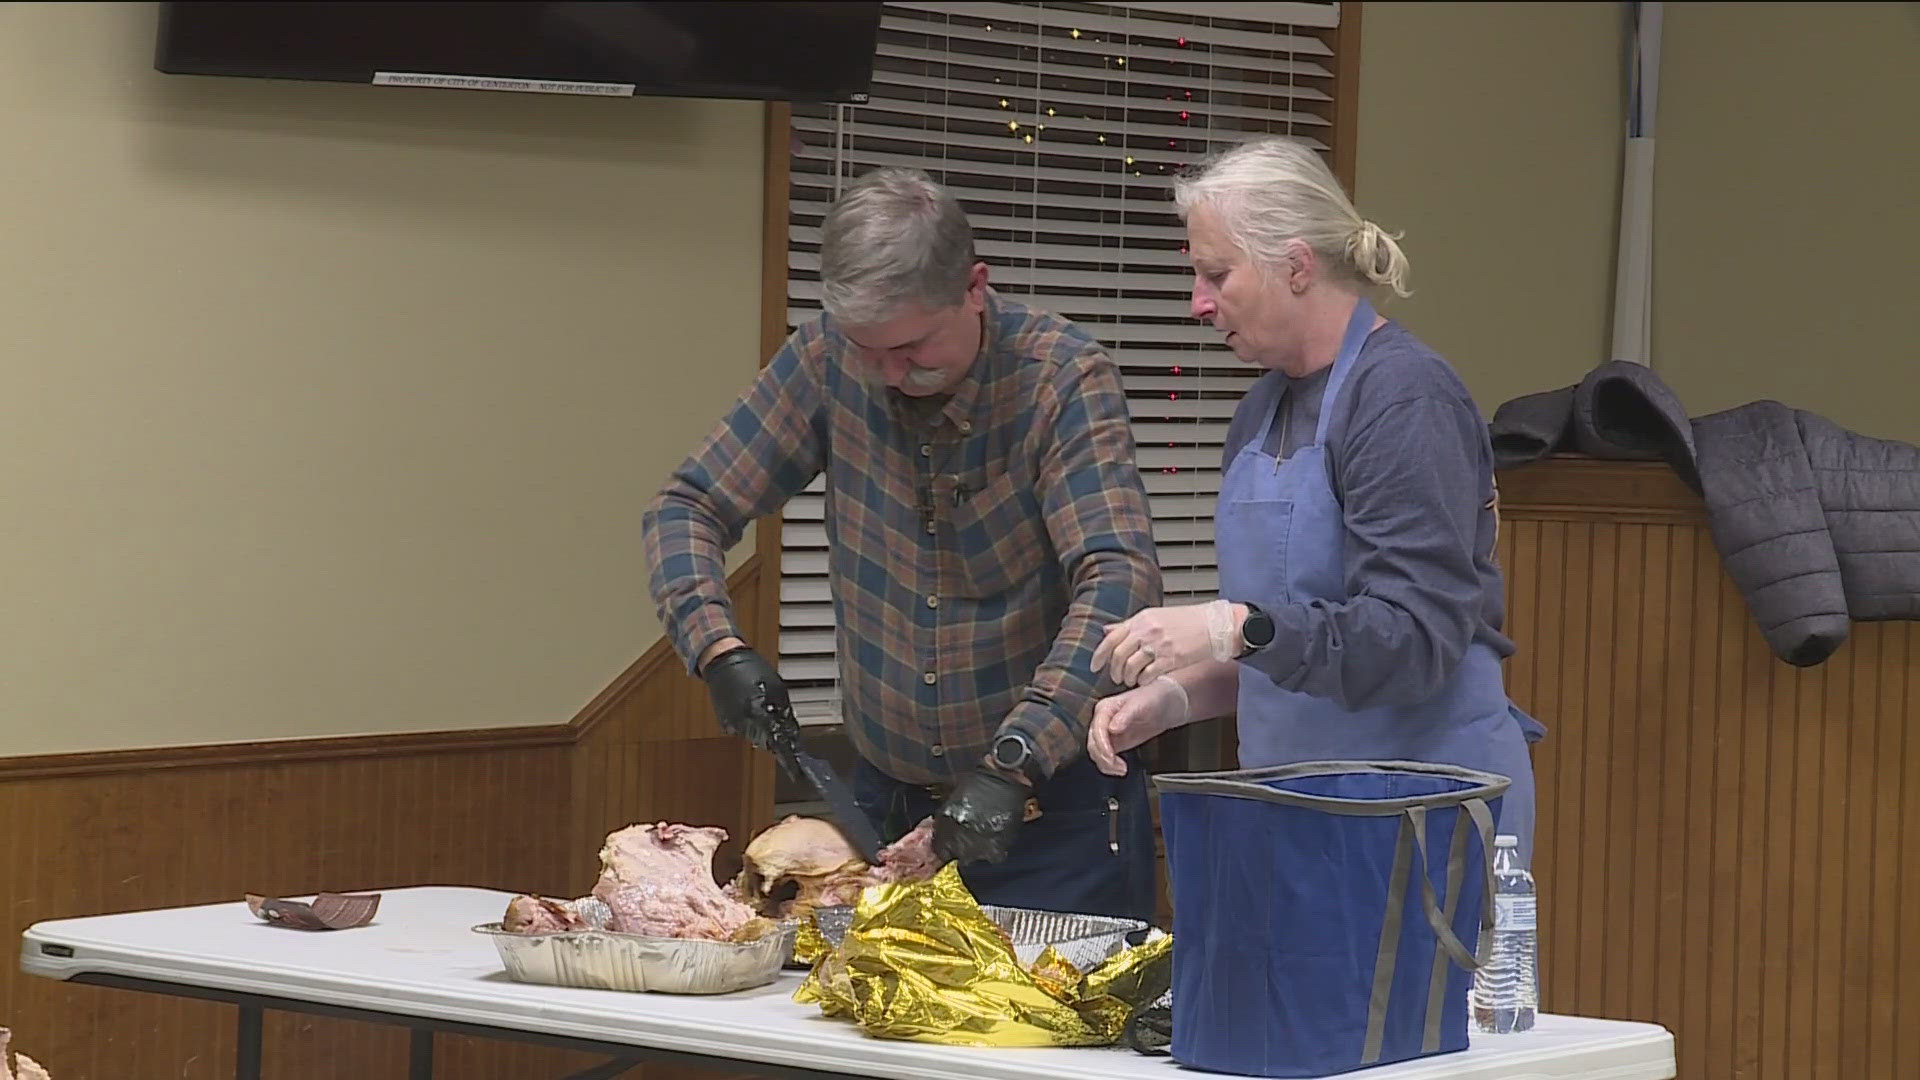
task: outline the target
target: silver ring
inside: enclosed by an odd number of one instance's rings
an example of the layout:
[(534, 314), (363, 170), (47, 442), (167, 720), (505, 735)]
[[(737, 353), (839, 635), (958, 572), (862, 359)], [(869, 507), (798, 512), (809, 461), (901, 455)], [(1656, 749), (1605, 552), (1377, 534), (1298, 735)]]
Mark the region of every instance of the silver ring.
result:
[(1143, 645), (1141, 651), (1147, 658), (1150, 661), (1157, 659), (1157, 654), (1151, 646)]

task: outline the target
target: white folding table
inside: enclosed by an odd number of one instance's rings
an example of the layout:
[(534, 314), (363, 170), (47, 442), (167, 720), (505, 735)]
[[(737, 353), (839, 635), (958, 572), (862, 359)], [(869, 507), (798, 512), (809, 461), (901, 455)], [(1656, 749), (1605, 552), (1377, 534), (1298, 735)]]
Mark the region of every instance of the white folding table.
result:
[[(22, 935), (22, 969), (49, 978), (228, 1002), (240, 1007), (238, 1078), (259, 1078), (262, 1016), (269, 1009), (320, 1014), (406, 1027), (413, 1032), (410, 1077), (431, 1080), (433, 1033), (449, 1032), (586, 1050), (610, 1059), (568, 1080), (605, 1080), (652, 1059), (780, 1077), (893, 1077), (908, 1080), (1172, 1080), (1197, 1074), (1168, 1060), (1121, 1049), (1001, 1049), (952, 1047), (868, 1038), (849, 1022), (830, 1020), (790, 999), (802, 975), (792, 972), (768, 987), (721, 996), (701, 997), (573, 989), (509, 981), (491, 941), (470, 927), (499, 919), (512, 893), (470, 888), (412, 887), (385, 891), (376, 921), (353, 930), (305, 932), (272, 925), (255, 918), (242, 902), (76, 918), (35, 924)], [(1672, 1036), (1658, 1025), (1547, 1015), (1526, 1034), (1479, 1037), (1469, 1050), (1346, 1074), (1367, 1080), (1546, 1080), (1665, 1080), (1676, 1075)]]

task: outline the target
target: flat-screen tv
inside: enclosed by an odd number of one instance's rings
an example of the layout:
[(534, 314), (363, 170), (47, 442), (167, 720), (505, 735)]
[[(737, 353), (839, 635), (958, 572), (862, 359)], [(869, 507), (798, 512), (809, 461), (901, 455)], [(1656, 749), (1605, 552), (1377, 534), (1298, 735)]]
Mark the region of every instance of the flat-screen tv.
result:
[(864, 102), (869, 91), (881, 9), (880, 2), (790, 2), (569, 0), (565, 2), (374, 2), (243, 0), (236, 2), (162, 2), (154, 66), (166, 73), (617, 96), (642, 95), (808, 101)]

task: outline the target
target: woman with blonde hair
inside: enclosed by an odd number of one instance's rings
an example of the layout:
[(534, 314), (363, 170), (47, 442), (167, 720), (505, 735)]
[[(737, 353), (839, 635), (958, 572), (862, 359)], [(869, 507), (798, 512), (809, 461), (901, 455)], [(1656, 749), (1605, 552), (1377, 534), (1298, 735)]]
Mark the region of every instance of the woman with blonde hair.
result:
[(1109, 627), (1093, 662), (1130, 690), (1096, 704), (1088, 752), (1110, 774), (1126, 770), (1118, 755), (1180, 725), (1236, 712), (1242, 768), (1322, 760), (1407, 760), (1449, 763), (1510, 777), (1498, 830), (1518, 837), (1522, 858), (1531, 858), (1534, 784), (1528, 747), (1545, 729), (1510, 704), (1500, 666), (1514, 646), (1502, 633), (1504, 586), (1495, 559), (1497, 512), (1487, 425), (1448, 362), (1399, 324), (1376, 314), (1367, 294), (1380, 289), (1407, 296), (1408, 261), (1394, 237), (1361, 216), (1317, 153), (1293, 139), (1263, 139), (1237, 147), (1175, 184), (1175, 201), (1186, 226), (1194, 275), (1192, 313), (1212, 324), (1242, 361), (1268, 369), (1239, 405), (1229, 430), (1215, 526), (1221, 598), (1204, 604), (1150, 608)]

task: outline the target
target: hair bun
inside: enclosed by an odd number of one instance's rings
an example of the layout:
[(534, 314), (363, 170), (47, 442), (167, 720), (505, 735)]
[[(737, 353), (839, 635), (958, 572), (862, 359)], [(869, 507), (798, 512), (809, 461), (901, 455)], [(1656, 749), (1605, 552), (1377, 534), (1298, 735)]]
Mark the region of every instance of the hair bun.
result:
[(1382, 230), (1371, 220), (1363, 220), (1358, 229), (1354, 246), (1358, 267), (1371, 278), (1385, 268), (1380, 265), (1382, 253)]
[(1406, 258), (1393, 235), (1387, 233), (1372, 221), (1363, 219), (1349, 242), (1348, 252), (1354, 268), (1366, 282), (1387, 287), (1400, 296), (1410, 295), (1404, 286), (1408, 268)]

